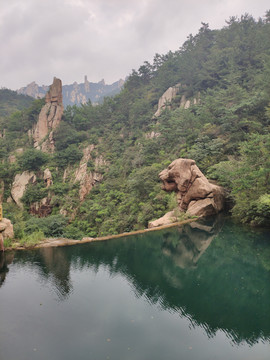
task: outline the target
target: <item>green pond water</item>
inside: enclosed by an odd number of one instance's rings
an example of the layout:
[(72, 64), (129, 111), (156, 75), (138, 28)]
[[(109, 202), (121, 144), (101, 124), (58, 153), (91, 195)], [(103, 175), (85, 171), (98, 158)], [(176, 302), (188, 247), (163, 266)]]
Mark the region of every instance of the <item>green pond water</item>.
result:
[(210, 360), (229, 359), (262, 360), (270, 358), (270, 230), (255, 230), (234, 224), (228, 219), (221, 217), (179, 227), (106, 241), (62, 248), (33, 250), (2, 254), (0, 260), (0, 360), (30, 360), (34, 359), (55, 360), (99, 360), (103, 359), (120, 360), (132, 359), (145, 360), (205, 359)]

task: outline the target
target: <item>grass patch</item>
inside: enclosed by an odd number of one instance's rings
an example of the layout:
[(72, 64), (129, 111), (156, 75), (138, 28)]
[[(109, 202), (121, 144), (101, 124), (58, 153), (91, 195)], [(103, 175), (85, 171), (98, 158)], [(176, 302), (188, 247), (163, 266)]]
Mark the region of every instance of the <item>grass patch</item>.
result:
[(14, 241), (14, 240), (10, 238), (6, 238), (5, 240), (4, 238), (4, 248), (12, 247), (12, 245)]
[(24, 235), (22, 239), (20, 239), (19, 243), (24, 246), (33, 246), (39, 243), (43, 240), (44, 240), (45, 236), (43, 232), (41, 231), (36, 231), (29, 235)]

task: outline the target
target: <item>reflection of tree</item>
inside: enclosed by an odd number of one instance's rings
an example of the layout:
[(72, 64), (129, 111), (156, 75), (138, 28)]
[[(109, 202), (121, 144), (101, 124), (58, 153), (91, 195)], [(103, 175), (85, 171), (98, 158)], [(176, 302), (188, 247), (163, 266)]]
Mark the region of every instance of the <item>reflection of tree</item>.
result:
[(59, 299), (63, 300), (68, 297), (72, 289), (72, 286), (70, 280), (70, 266), (71, 264), (69, 260), (66, 256), (66, 252), (63, 248), (59, 248), (55, 249), (51, 248), (45, 248), (40, 250), (40, 253), (43, 259), (47, 275), (48, 273), (55, 288)]
[(70, 280), (70, 267), (83, 271), (90, 269), (98, 272), (99, 266), (106, 267), (112, 275), (120, 273), (125, 276), (133, 288), (136, 295), (146, 297), (152, 303), (158, 303), (165, 309), (176, 312), (188, 318), (192, 324), (200, 326), (204, 328), (209, 337), (214, 336), (217, 330), (221, 330), (236, 343), (243, 341), (253, 344), (260, 339), (270, 339), (270, 309), (269, 304), (270, 294), (269, 271), (269, 260), (265, 254), (269, 254), (270, 248), (256, 233), (228, 222), (223, 225), (223, 221), (219, 219), (211, 223), (196, 223), (179, 228), (174, 228), (103, 242), (98, 242), (71, 247), (52, 249), (42, 249), (34, 251), (17, 253), (15, 262), (25, 263), (29, 266), (38, 267), (41, 279), (49, 279), (55, 288), (60, 300), (65, 300), (72, 288)]
[(47, 280), (51, 283), (55, 290), (59, 300), (65, 300), (69, 295), (72, 290), (72, 286), (70, 280), (70, 269), (71, 263), (69, 259), (65, 248), (60, 247), (58, 248), (44, 248), (31, 251), (23, 252), (19, 252), (16, 257), (15, 262), (20, 262), (26, 263), (34, 268), (38, 267), (39, 276), (41, 281)]
[(2, 286), (5, 280), (7, 272), (9, 271), (8, 266), (8, 265), (12, 263), (14, 257), (14, 253), (10, 252), (6, 253), (2, 252), (0, 252), (0, 287)]

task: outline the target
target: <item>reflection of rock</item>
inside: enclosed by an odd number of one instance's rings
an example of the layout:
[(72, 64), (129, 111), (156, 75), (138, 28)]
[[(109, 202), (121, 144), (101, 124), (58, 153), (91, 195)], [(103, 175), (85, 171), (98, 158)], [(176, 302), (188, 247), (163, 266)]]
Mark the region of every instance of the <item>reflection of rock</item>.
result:
[(178, 239), (167, 237), (163, 245), (163, 253), (168, 256), (172, 257), (173, 260), (178, 267), (183, 268), (191, 268), (195, 267), (199, 259), (209, 246), (216, 235), (217, 235), (221, 228), (223, 223), (219, 218), (214, 218), (212, 222), (206, 219), (201, 219), (200, 221), (194, 222), (179, 228), (179, 235)]
[(9, 271), (8, 266), (10, 264), (13, 262), (14, 254), (13, 252), (3, 253), (0, 252), (0, 287), (2, 286), (5, 280), (7, 272)]
[(178, 206), (180, 211), (187, 211), (190, 215), (205, 216), (216, 214), (223, 209), (225, 196), (224, 190), (219, 186), (211, 184), (196, 165), (195, 161), (190, 159), (181, 159), (181, 158), (172, 162), (168, 167), (159, 174), (160, 179), (163, 181), (163, 189), (167, 191), (175, 191), (177, 195)]

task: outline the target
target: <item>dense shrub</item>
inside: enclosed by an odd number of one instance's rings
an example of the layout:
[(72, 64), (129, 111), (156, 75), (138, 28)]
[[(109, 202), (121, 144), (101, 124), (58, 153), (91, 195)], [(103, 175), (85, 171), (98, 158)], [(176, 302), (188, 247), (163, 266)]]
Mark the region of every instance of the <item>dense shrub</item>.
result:
[(20, 167), (22, 171), (28, 170), (29, 171), (35, 171), (40, 170), (41, 167), (47, 162), (49, 158), (48, 154), (42, 152), (42, 151), (34, 149), (28, 149), (21, 155), (18, 161)]

